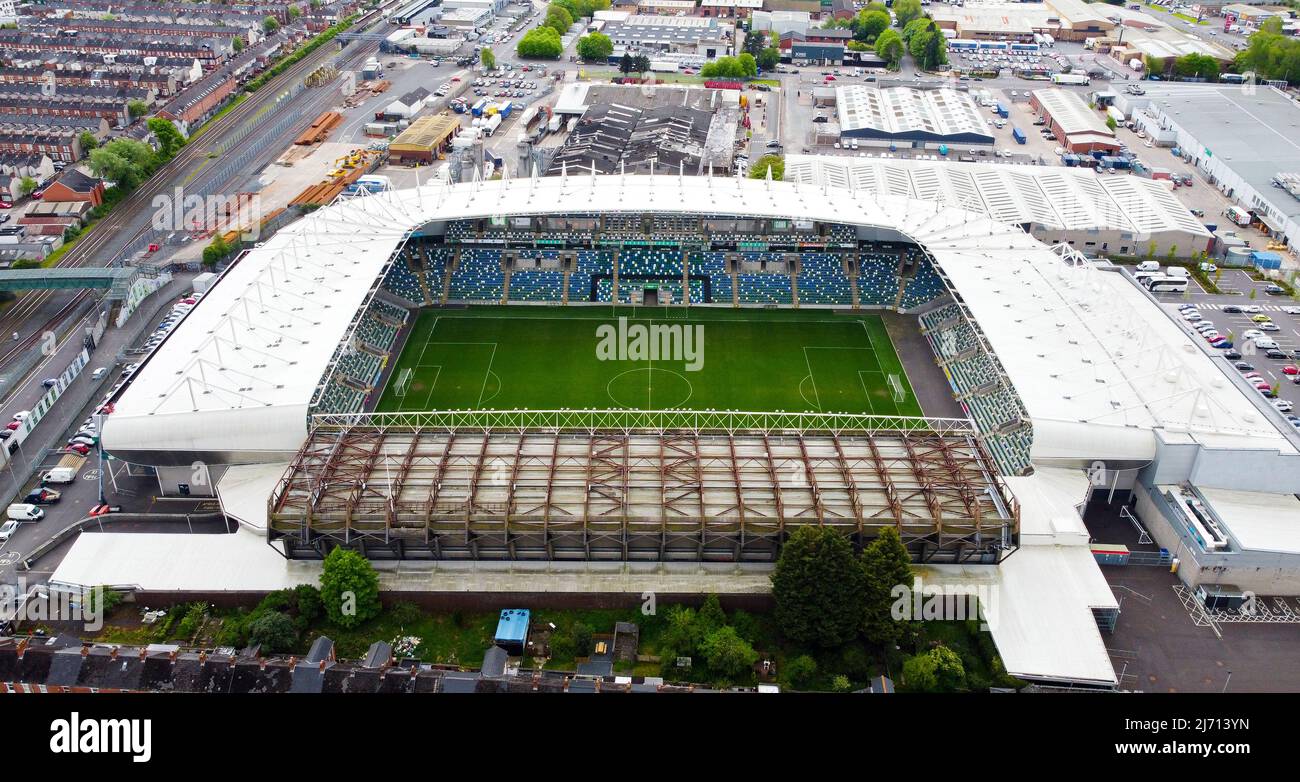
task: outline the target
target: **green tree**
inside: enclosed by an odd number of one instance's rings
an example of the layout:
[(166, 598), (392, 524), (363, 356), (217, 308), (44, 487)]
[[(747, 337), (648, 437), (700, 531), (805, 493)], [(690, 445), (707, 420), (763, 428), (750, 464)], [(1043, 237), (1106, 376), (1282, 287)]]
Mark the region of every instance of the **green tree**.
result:
[(372, 564), (357, 552), (336, 547), (324, 560), (321, 576), (321, 595), (327, 617), (333, 624), (345, 628), (351, 628), (379, 614), (380, 608), (378, 576)]
[(665, 613), (665, 627), (661, 637), (661, 648), (671, 650), (671, 654), (661, 652), (661, 657), (693, 656), (698, 653), (699, 646), (703, 639), (702, 626), (697, 620), (697, 613), (689, 607), (674, 605), (669, 607)]
[(290, 5), (287, 10), (287, 15), (290, 21), (295, 21), (301, 17), (302, 13), (301, 9), (296, 5)]
[(750, 32), (745, 34), (742, 51), (749, 54), (757, 59), (768, 46), (768, 40), (767, 36), (760, 32)]
[(755, 57), (748, 53), (741, 53), (736, 59), (742, 74), (746, 78), (753, 78), (757, 76), (757, 63)]
[(149, 112), (149, 104), (142, 100), (135, 99), (129, 101), (127, 105), (128, 112), (130, 119), (137, 119)]
[(298, 634), (292, 619), (285, 614), (277, 611), (267, 611), (253, 618), (247, 626), (248, 639), (250, 643), (261, 645), (266, 652), (282, 652), (291, 650), (297, 641)]
[(787, 689), (802, 690), (809, 688), (814, 682), (818, 668), (816, 661), (810, 655), (800, 655), (786, 662), (781, 673), (782, 680)]
[(758, 659), (758, 655), (751, 645), (738, 635), (734, 627), (725, 626), (714, 630), (706, 635), (701, 644), (701, 652), (711, 670), (731, 678), (738, 678), (749, 672)]
[(950, 649), (942, 645), (938, 645), (926, 652), (917, 655), (906, 660), (903, 667), (903, 683), (909, 691), (924, 692), (950, 692), (965, 688), (965, 670), (960, 657)]
[(632, 55), (626, 51), (625, 51), (619, 63), (619, 71), (625, 75), (629, 75), (633, 72), (634, 62)]
[(771, 179), (778, 181), (783, 180), (784, 168), (784, 160), (782, 156), (770, 154), (760, 157), (749, 169), (749, 177), (755, 179), (767, 179), (769, 167), (771, 170)]
[(861, 561), (866, 583), (863, 635), (870, 643), (888, 649), (899, 643), (907, 634), (908, 626), (905, 622), (894, 620), (893, 609), (897, 601), (894, 590), (901, 585), (910, 590), (913, 586), (914, 576), (911, 565), (911, 557), (894, 527), (887, 527), (869, 544), (862, 550)]
[(562, 6), (553, 2), (548, 8), (543, 26), (548, 27), (554, 30), (562, 37), (571, 28), (574, 23), (574, 17)]
[(613, 43), (609, 37), (599, 32), (594, 32), (579, 38), (577, 45), (577, 53), (585, 62), (606, 62), (613, 51)]
[(843, 675), (837, 675), (833, 677), (831, 687), (834, 692), (841, 693), (849, 693), (852, 689), (852, 683), (848, 677)]
[(184, 137), (170, 120), (159, 117), (155, 117), (148, 120), (146, 124), (150, 130), (158, 140), (161, 147), (160, 151), (164, 159), (168, 160), (176, 154), (187, 143)]
[(855, 18), (854, 35), (858, 41), (869, 43), (875, 41), (884, 31), (890, 27), (891, 19), (887, 12), (879, 10), (868, 10), (864, 8)]
[(558, 59), (563, 51), (560, 34), (550, 26), (543, 26), (529, 30), (523, 35), (517, 45), (517, 55), (526, 58), (549, 59)]
[(901, 32), (901, 36), (904, 43), (910, 46), (913, 39), (916, 35), (925, 31), (929, 28), (931, 21), (923, 17), (919, 17), (911, 21), (905, 25), (900, 24)]
[(592, 648), (592, 639), (593, 631), (591, 626), (581, 621), (575, 621), (571, 627), (570, 634), (573, 640), (574, 651), (574, 655), (578, 657), (585, 657), (591, 654)]
[(479, 54), (480, 63), (486, 71), (491, 71), (495, 69), (496, 65), (496, 59), (494, 53), (490, 47), (482, 47)]
[(861, 629), (866, 591), (865, 574), (848, 541), (836, 531), (827, 527), (801, 526), (786, 540), (771, 578), (775, 603), (775, 619), (783, 635), (792, 641), (824, 647), (835, 647), (852, 640)]
[(897, 31), (891, 29), (883, 32), (876, 41), (875, 51), (878, 56), (886, 62), (889, 68), (896, 69), (901, 61), (904, 51), (904, 44), (901, 37)]
[(912, 21), (922, 17), (923, 13), (920, 0), (896, 0), (893, 6), (893, 10), (896, 17), (896, 25), (900, 28), (904, 28)]
[(633, 59), (633, 71), (639, 74), (644, 74), (652, 69), (649, 57), (646, 55), (636, 55)]
[(272, 15), (266, 15), (262, 23), (263, 31), (268, 35), (274, 34), (280, 28), (280, 24)]
[(780, 50), (770, 46), (762, 50), (758, 57), (758, 63), (762, 70), (769, 72), (775, 69), (780, 64)]
[(695, 617), (705, 634), (727, 625), (727, 618), (720, 604), (720, 600), (716, 594), (709, 594)]
[(1114, 117), (1108, 114), (1106, 118), (1106, 124), (1109, 129), (1113, 131), (1117, 129), (1118, 124)]
[(232, 39), (232, 46), (233, 52), (237, 54), (243, 51), (246, 45), (243, 38), (239, 36), (237, 36)]
[(301, 584), (294, 589), (297, 614), (304, 624), (308, 625), (321, 617), (325, 612), (320, 590), (312, 584)]

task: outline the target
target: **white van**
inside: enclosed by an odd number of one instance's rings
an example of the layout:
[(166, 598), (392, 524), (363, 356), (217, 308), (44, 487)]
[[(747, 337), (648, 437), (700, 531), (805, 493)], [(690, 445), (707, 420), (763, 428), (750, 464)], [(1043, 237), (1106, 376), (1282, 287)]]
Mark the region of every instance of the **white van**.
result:
[(1137, 265), (1136, 270), (1139, 272), (1158, 272), (1160, 268), (1159, 262), (1155, 261), (1143, 261)]
[(41, 479), (41, 484), (62, 484), (71, 483), (75, 480), (76, 472), (72, 467), (54, 467), (45, 473)]
[(16, 503), (8, 506), (7, 511), (7, 519), (21, 522), (38, 521), (44, 517), (44, 510), (33, 504)]
[(1255, 347), (1260, 350), (1267, 350), (1280, 349), (1278, 343), (1273, 339), (1265, 337), (1258, 337), (1253, 340)]
[(97, 381), (102, 379), (107, 374), (108, 370), (106, 367), (101, 367), (96, 369), (95, 369), (91, 376), (93, 380)]

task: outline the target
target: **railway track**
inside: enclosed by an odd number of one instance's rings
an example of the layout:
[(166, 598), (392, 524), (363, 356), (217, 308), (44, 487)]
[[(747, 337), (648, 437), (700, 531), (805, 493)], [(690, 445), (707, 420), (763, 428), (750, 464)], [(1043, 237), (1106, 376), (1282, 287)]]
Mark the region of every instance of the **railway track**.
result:
[[(173, 158), (100, 221), (54, 265), (61, 268), (109, 264), (118, 253), (108, 255), (107, 251), (128, 246), (152, 229), (148, 224), (132, 231), (132, 223), (150, 208), (154, 198), (185, 181), (195, 163), (201, 163), (225, 136), (262, 112), (285, 86), (293, 84), (338, 53), (327, 44), (281, 73), (229, 112), (212, 123), (197, 142), (188, 144)], [(38, 290), (21, 294), (0, 318), (0, 335), (16, 332), (22, 334), (28, 326), (28, 321), (62, 291)], [(57, 326), (63, 316), (90, 295), (90, 291), (80, 291), (41, 327), (15, 342), (0, 357), (0, 366), (4, 366), (35, 344), (43, 333)], [(349, 63), (378, 50), (377, 43), (354, 42), (343, 62)], [(353, 29), (364, 29), (382, 18), (383, 5), (360, 19)]]

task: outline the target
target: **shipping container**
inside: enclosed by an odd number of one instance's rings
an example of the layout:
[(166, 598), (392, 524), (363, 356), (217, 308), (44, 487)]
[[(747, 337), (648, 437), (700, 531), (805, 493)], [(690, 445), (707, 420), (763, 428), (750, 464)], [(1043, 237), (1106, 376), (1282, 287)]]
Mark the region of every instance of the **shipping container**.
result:
[(1012, 134), (1015, 141), (1019, 144), (1026, 144), (1027, 140), (1026, 136), (1022, 130), (1018, 128), (1013, 128)]

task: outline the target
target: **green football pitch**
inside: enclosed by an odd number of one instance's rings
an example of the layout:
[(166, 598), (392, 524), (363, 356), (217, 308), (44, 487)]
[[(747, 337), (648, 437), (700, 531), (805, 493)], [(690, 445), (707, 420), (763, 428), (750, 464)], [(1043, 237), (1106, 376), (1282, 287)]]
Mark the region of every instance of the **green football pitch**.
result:
[[(566, 409), (717, 410), (856, 413), (916, 416), (923, 415), (882, 321), (873, 314), (836, 315), (824, 310), (728, 310), (626, 307), (481, 307), (421, 312), (392, 370), (376, 410), (382, 412), (485, 409)], [(660, 348), (655, 356), (648, 347), (653, 340)]]

